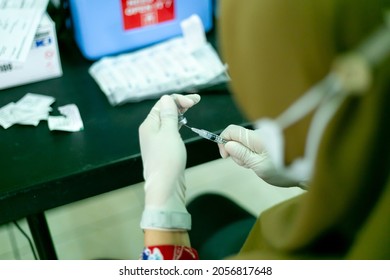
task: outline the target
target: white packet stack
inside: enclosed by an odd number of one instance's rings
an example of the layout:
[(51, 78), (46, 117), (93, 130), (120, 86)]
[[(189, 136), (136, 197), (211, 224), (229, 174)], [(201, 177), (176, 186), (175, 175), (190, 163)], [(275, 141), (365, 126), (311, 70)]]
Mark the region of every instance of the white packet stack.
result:
[(206, 40), (204, 29), (201, 20), (195, 15), (182, 22), (183, 37), (179, 37), (133, 52), (112, 57), (103, 58), (95, 63), (90, 67), (89, 72), (113, 106), (128, 102), (140, 101), (144, 99), (154, 98), (170, 92), (186, 92), (228, 81), (227, 68), (221, 61), (216, 51)]
[(47, 120), (50, 131), (57, 130), (73, 132), (79, 131), (85, 129), (78, 108), (74, 103), (57, 108), (62, 115), (60, 116), (51, 116), (49, 115), (52, 110), (51, 106), (55, 101), (54, 97), (38, 94), (28, 93), (16, 103), (12, 102), (0, 108), (0, 124), (5, 130), (15, 124), (24, 125), (30, 125), (37, 126), (41, 120)]
[(12, 102), (0, 108), (0, 124), (5, 130), (15, 124), (30, 125), (37, 126), (41, 120), (47, 120), (49, 116), (50, 111), (52, 111), (51, 104), (55, 102), (54, 98), (50, 96), (43, 95), (31, 93), (27, 93), (25, 96), (18, 101), (16, 103)]

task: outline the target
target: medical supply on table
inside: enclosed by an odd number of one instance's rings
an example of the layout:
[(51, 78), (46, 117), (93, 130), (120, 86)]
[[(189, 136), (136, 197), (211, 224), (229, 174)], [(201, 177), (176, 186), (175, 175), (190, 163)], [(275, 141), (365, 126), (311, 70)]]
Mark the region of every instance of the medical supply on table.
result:
[(112, 57), (105, 57), (91, 65), (89, 72), (107, 97), (110, 104), (114, 106), (129, 102), (137, 102), (146, 99), (155, 98), (168, 93), (192, 92), (196, 90), (228, 81), (227, 66), (222, 63), (217, 53), (211, 44), (207, 42), (204, 28), (201, 21), (196, 14), (183, 21), (183, 36), (178, 37), (134, 52)]
[(0, 61), (1, 63), (6, 62), (17, 62), (22, 63), (26, 61), (28, 55), (42, 17), (46, 10), (49, 0), (37, 0), (33, 1), (15, 0), (0, 0)]
[(16, 102), (12, 102), (0, 108), (0, 126), (7, 129), (14, 125), (22, 125), (37, 126), (41, 121), (45, 120), (48, 122), (48, 126), (51, 131), (56, 130), (72, 132), (83, 130), (84, 126), (78, 108), (75, 104), (69, 104), (64, 106), (58, 107), (58, 110), (61, 114), (61, 116), (53, 116), (49, 114), (53, 111), (52, 104), (56, 101), (54, 97), (50, 96), (33, 93), (27, 93), (26, 95)]
[(74, 104), (70, 104), (63, 106), (59, 107), (58, 110), (61, 114), (61, 116), (49, 116), (48, 121), (48, 126), (50, 131), (56, 130), (61, 131), (75, 132), (84, 130), (84, 127), (78, 107)]
[(69, 3), (73, 28), (76, 41), (82, 53), (87, 59), (94, 60), (107, 56), (141, 48), (156, 43), (160, 42), (181, 34), (180, 24), (183, 19), (187, 18), (193, 14), (197, 14), (201, 19), (206, 31), (209, 31), (213, 26), (212, 0), (199, 0), (195, 1), (179, 0), (150, 0), (146, 1), (136, 0), (113, 0), (109, 1), (99, 0), (70, 0)]
[(48, 120), (49, 114), (52, 110), (51, 105), (55, 102), (55, 98), (51, 96), (44, 95), (31, 93), (27, 93), (24, 97), (15, 102), (11, 102), (4, 106), (0, 107), (0, 126), (6, 129), (16, 124), (23, 125), (29, 125), (36, 126), (43, 120)]
[[(17, 61), (17, 59), (6, 61), (4, 56), (0, 55), (0, 90), (11, 87), (30, 83), (62, 76), (62, 69), (56, 33), (55, 25), (53, 21), (47, 13), (44, 13), (40, 20), (38, 27), (34, 32), (32, 41), (28, 46), (28, 52), (26, 58), (22, 61)], [(6, 53), (11, 47), (14, 53), (21, 52), (21, 50), (17, 49), (15, 44), (11, 44), (14, 41), (13, 38), (19, 38), (19, 33), (14, 31), (6, 30), (5, 26), (1, 26), (1, 7), (0, 9), (0, 49), (4, 49)], [(10, 32), (14, 36), (6, 37), (4, 41), (2, 35), (5, 31)], [(19, 17), (18, 20), (22, 21)], [(11, 43), (8, 40), (11, 40)]]

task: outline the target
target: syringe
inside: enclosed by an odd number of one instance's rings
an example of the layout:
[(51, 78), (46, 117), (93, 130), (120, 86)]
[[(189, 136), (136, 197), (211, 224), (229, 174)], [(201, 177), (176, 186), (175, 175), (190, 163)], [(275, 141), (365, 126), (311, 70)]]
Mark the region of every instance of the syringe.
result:
[(194, 132), (196, 133), (203, 138), (204, 138), (219, 144), (226, 144), (228, 141), (224, 139), (218, 135), (203, 129), (199, 129), (191, 127), (187, 125), (187, 120), (184, 116), (184, 113), (182, 113), (182, 109), (180, 105), (178, 104), (177, 104), (179, 112), (178, 115), (178, 120), (179, 128), (183, 125), (190, 129)]
[(218, 135), (203, 129), (191, 128), (193, 127), (186, 126), (189, 128), (194, 132), (196, 133), (203, 138), (207, 139), (219, 144), (226, 144), (228, 141), (224, 139)]

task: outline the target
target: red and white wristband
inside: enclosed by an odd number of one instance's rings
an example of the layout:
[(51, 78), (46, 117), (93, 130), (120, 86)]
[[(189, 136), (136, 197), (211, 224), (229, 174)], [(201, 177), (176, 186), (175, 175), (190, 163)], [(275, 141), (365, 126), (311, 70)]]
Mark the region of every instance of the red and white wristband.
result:
[(200, 260), (197, 251), (193, 248), (184, 246), (172, 245), (159, 245), (157, 246), (149, 246), (144, 249), (140, 257), (141, 260)]

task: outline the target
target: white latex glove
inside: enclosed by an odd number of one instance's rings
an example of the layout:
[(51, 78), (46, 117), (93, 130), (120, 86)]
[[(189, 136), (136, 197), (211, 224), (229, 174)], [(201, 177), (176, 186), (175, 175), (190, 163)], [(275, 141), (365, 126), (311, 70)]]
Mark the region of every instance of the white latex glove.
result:
[(141, 152), (144, 170), (145, 187), (145, 206), (141, 221), (141, 228), (146, 229), (167, 229), (186, 230), (191, 228), (191, 218), (185, 207), (185, 194), (186, 188), (185, 184), (184, 173), (186, 162), (186, 152), (184, 144), (178, 131), (178, 105), (183, 112), (200, 101), (200, 95), (194, 94), (185, 96), (176, 94), (172, 96), (163, 96), (155, 105), (145, 120), (139, 128), (139, 135)]
[[(264, 142), (262, 142), (267, 135), (267, 131), (261, 130), (251, 130), (235, 125), (229, 125), (219, 136), (229, 141), (225, 144), (218, 144), (222, 158), (226, 158), (229, 156), (239, 165), (252, 170), (262, 179), (269, 184), (276, 186), (283, 187), (301, 186), (299, 180), (293, 179), (286, 175), (285, 171), (277, 161), (272, 160), (265, 149)], [(280, 143), (278, 146), (282, 147), (284, 143)]]

